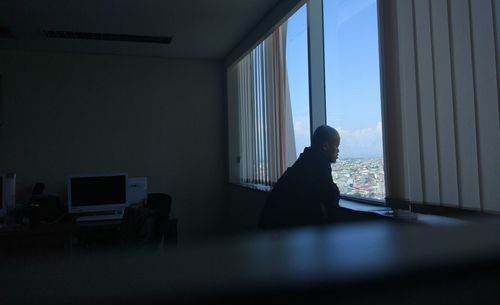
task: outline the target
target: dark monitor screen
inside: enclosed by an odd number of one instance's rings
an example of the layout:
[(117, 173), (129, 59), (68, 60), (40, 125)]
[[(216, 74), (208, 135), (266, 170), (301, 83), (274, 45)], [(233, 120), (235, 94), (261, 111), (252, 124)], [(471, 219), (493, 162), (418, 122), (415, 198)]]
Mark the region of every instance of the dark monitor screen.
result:
[(75, 207), (82, 206), (89, 206), (113, 204), (122, 204), (126, 203), (126, 199), (127, 177), (124, 175), (118, 175), (114, 176), (79, 177), (74, 177), (70, 179), (71, 204)]

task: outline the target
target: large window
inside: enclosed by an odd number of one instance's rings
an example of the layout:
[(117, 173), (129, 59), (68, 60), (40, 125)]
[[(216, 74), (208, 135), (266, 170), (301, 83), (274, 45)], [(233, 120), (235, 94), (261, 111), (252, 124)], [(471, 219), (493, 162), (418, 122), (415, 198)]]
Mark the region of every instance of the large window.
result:
[(325, 69), (327, 124), (337, 128), (341, 136), (341, 142), (339, 160), (333, 167), (332, 175), (342, 194), (381, 199), (385, 197), (380, 89), (379, 55), (377, 17), (377, 5), (376, 0), (324, 0), (324, 31)]
[[(243, 58), (229, 69), (229, 91), (238, 106), (239, 145), (234, 160), (239, 160), (233, 165), (233, 176), (237, 176), (240, 182), (257, 184), (272, 185), (310, 143), (312, 125), (327, 124), (338, 129), (341, 135), (340, 160), (332, 168), (332, 176), (343, 194), (378, 199), (385, 198), (379, 68), (377, 13), (376, 0), (322, 0), (314, 0), (299, 8), (269, 36)], [(326, 60), (317, 62), (318, 54), (322, 57)], [(325, 110), (316, 111), (326, 104)], [(323, 22), (313, 22), (319, 19), (323, 18)], [(318, 87), (318, 82), (318, 78), (323, 85)], [(323, 75), (317, 78), (317, 72)]]
[[(423, 203), (491, 212), (500, 211), (497, 165), (500, 142), (498, 123), (499, 62), (497, 54), (499, 42), (498, 1), (416, 1), (338, 0), (306, 0), (306, 7), (300, 9), (288, 19), (289, 36), (282, 41), (278, 60), (276, 84), (271, 84), (266, 90), (281, 90), (284, 98), (277, 99), (279, 107), (280, 135), (269, 142), (279, 148), (276, 159), (280, 166), (271, 180), (271, 184), (309, 142), (306, 134), (320, 125), (327, 124), (337, 128), (341, 134), (340, 159), (332, 168), (332, 176), (343, 194), (373, 199), (405, 200), (411, 203)], [(258, 164), (240, 153), (239, 147), (229, 145), (230, 176), (234, 182), (241, 178), (238, 160)], [(379, 32), (385, 33), (383, 49), (388, 53), (381, 55), (386, 65), (386, 84), (381, 86), (379, 67), (378, 21), (387, 26)], [(239, 143), (238, 122), (229, 115), (229, 143)], [(259, 25), (240, 46), (254, 43), (250, 39), (265, 30)], [(233, 66), (228, 68), (228, 84), (235, 79)], [(242, 101), (237, 97), (228, 103), (228, 112), (233, 107)], [(281, 6), (277, 6), (269, 16), (281, 17)], [(391, 176), (386, 196), (385, 176)], [(382, 135), (388, 146), (384, 157)], [(378, 8), (386, 15), (378, 19)], [(382, 101), (380, 87), (386, 88)], [(230, 96), (237, 96), (233, 87)], [(229, 59), (242, 54), (230, 54)], [(287, 26), (278, 26), (279, 32)], [(307, 50), (303, 43), (307, 38)]]

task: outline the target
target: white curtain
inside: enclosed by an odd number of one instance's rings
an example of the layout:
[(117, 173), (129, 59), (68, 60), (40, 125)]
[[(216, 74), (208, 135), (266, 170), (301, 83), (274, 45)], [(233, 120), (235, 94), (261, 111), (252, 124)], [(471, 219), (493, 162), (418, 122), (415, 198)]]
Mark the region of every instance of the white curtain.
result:
[(290, 165), (295, 161), (295, 139), (293, 129), (293, 123), (286, 65), (286, 23), (281, 26), (240, 61), (236, 65), (237, 72), (229, 75), (237, 78), (236, 85), (236, 101), (228, 101), (238, 103), (239, 125), (239, 170), (240, 182), (268, 185), (272, 185), (286, 169)]

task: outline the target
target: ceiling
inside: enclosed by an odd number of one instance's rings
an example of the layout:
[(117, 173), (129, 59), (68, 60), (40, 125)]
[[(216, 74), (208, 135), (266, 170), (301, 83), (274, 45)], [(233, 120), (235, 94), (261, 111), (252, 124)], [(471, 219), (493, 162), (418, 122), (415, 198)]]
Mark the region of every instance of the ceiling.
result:
[[(29, 49), (106, 54), (221, 59), (231, 51), (237, 44), (264, 16), (279, 0), (134, 0), (53, 0), (49, 1), (9, 0), (0, 0), (0, 26), (7, 27), (15, 38), (0, 38), (0, 48)], [(172, 36), (171, 44), (134, 42), (49, 38), (44, 36), (44, 31), (64, 31), (156, 36)]]

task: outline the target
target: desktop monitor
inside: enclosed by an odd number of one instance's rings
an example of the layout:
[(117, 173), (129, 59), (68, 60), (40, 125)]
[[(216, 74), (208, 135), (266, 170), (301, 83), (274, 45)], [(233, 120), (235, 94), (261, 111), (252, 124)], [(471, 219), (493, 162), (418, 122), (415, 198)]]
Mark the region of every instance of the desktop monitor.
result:
[(119, 173), (117, 174), (91, 175), (83, 176), (72, 176), (68, 177), (68, 213), (75, 213), (115, 211), (123, 210), (127, 206), (128, 200), (127, 192), (128, 186), (128, 177), (127, 173)]

